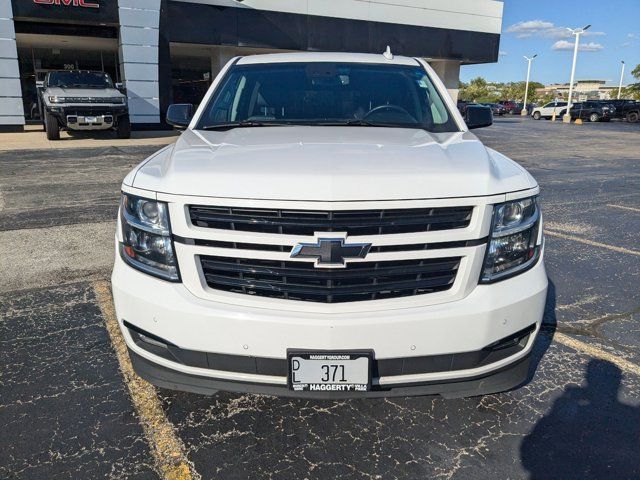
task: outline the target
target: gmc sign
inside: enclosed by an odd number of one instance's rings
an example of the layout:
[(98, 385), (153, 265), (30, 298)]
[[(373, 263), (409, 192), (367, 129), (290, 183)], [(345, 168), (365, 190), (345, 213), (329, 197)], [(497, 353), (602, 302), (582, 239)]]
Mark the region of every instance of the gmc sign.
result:
[[(118, 5), (118, 0), (11, 0), (13, 11), (13, 16), (16, 20), (24, 22), (35, 21), (39, 22), (73, 24), (117, 26), (119, 22)], [(0, 0), (1, 3), (8, 0)]]
[(62, 5), (78, 7), (93, 8), (100, 8), (99, 4), (90, 2), (85, 0), (33, 0), (33, 2), (37, 4), (54, 5)]

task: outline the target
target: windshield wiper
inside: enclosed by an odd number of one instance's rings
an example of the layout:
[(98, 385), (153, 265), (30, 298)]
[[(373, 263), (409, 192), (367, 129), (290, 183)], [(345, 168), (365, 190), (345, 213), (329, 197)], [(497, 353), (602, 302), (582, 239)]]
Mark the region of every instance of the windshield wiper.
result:
[(268, 122), (260, 121), (244, 120), (246, 121), (223, 123), (213, 124), (204, 126), (198, 129), (203, 130), (221, 130), (237, 128), (252, 127), (275, 126), (283, 126), (290, 125), (289, 123), (279, 122)]
[(417, 124), (399, 124), (395, 123), (373, 122), (367, 120), (361, 119), (350, 119), (343, 121), (319, 122), (314, 123), (317, 125), (324, 126), (365, 126), (376, 127), (399, 128), (409, 128), (424, 129), (424, 126)]

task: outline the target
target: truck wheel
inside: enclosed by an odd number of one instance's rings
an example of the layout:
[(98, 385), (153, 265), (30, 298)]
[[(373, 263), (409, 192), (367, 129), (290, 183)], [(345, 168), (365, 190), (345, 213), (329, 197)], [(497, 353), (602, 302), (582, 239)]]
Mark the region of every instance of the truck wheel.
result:
[(540, 120), (541, 118), (541, 113), (538, 111), (537, 111), (533, 113), (533, 118), (536, 120)]
[(630, 123), (634, 123), (638, 122), (640, 117), (639, 112), (629, 112), (627, 115), (627, 121)]
[(591, 115), (590, 113), (589, 120), (591, 122), (597, 122), (599, 121), (599, 117), (597, 113), (592, 113)]
[(48, 140), (59, 140), (60, 136), (60, 128), (57, 119), (45, 111), (44, 116), (44, 120), (46, 135)]
[(131, 128), (130, 121), (128, 116), (123, 116), (119, 121), (116, 128), (117, 138), (122, 139), (126, 139), (130, 138), (131, 134)]

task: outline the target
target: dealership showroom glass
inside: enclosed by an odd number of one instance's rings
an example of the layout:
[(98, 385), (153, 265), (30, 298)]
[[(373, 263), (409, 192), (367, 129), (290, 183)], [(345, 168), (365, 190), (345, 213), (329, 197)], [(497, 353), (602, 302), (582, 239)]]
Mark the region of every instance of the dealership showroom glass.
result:
[(424, 8), (422, 2), (392, 0), (383, 4), (358, 0), (345, 0), (339, 3), (320, 0), (284, 3), (276, 0), (53, 0), (0, 0), (0, 131), (22, 130), (25, 124), (41, 122), (38, 100), (38, 84), (50, 70), (69, 69), (105, 71), (127, 94), (130, 119), (133, 130), (162, 128), (166, 109), (170, 103), (199, 103), (212, 81), (228, 60), (238, 55), (290, 51), (330, 51), (380, 53), (390, 44), (394, 54), (426, 58), (456, 100), (460, 65), (497, 62), (503, 3), (486, 0), (464, 3), (453, 13)]

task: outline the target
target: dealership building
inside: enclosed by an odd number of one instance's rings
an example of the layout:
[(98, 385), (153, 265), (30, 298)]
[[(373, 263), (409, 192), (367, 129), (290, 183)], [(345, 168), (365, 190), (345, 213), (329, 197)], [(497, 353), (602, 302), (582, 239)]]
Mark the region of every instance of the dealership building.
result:
[(163, 114), (170, 103), (198, 103), (214, 77), (228, 60), (238, 55), (287, 51), (338, 51), (382, 53), (388, 44), (394, 54), (423, 57), (428, 60), (456, 99), (460, 65), (497, 62), (503, 9), (503, 2), (491, 0), (0, 0), (0, 130), (18, 130), (39, 119), (36, 82), (43, 79), (47, 71), (61, 69), (103, 70), (126, 89), (132, 126), (140, 129), (161, 127)]

